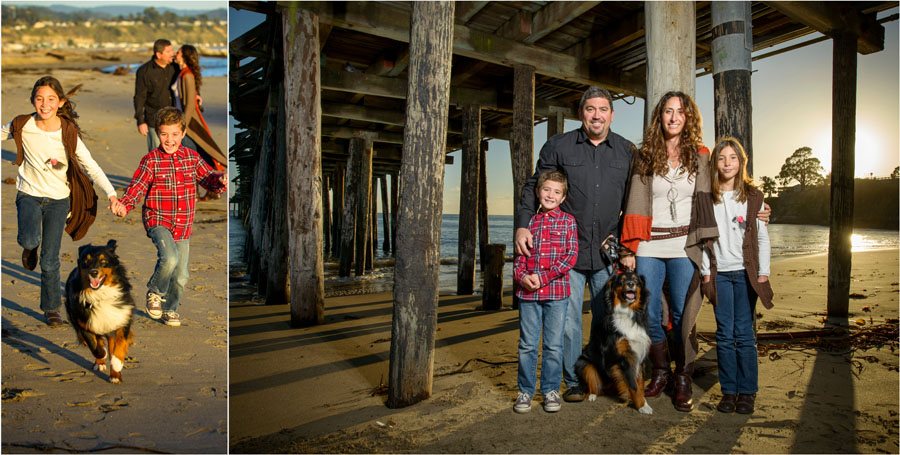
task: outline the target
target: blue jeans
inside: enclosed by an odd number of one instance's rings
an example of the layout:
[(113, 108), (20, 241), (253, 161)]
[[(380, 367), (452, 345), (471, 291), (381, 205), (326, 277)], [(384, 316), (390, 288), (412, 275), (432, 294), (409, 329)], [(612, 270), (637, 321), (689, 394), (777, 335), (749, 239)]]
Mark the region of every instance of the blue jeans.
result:
[(148, 151), (151, 151), (159, 147), (161, 143), (159, 139), (158, 135), (154, 127), (148, 125), (147, 143), (148, 147)]
[(568, 276), (570, 287), (570, 295), (566, 309), (565, 328), (563, 352), (563, 378), (568, 388), (576, 386), (579, 382), (575, 370), (575, 364), (582, 351), (584, 342), (583, 337), (582, 311), (585, 286), (587, 281), (591, 297), (590, 304), (593, 319), (603, 318), (605, 309), (601, 292), (613, 270), (611, 265), (604, 269), (594, 270), (583, 270), (569, 269)]
[(541, 339), (541, 333), (543, 327), (543, 340), (541, 370), (541, 392), (544, 396), (551, 391), (559, 391), (561, 374), (563, 336), (567, 299), (538, 301), (519, 300), (519, 314), (520, 336), (518, 350), (519, 354), (517, 383), (520, 391), (528, 394), (533, 397), (535, 393), (537, 378), (538, 344)]
[(62, 299), (60, 283), (60, 263), (59, 256), (61, 241), (70, 204), (69, 198), (61, 199), (54, 199), (32, 196), (20, 191), (16, 197), (17, 217), (18, 227), (17, 242), (22, 248), (31, 250), (41, 246), (40, 256), (41, 278), (40, 309), (45, 312), (57, 312), (62, 304)]
[(649, 295), (648, 317), (649, 321), (649, 333), (652, 343), (658, 343), (666, 340), (665, 330), (662, 325), (662, 295), (663, 285), (667, 276), (669, 285), (669, 297), (668, 302), (673, 328), (679, 339), (681, 338), (681, 322), (689, 285), (694, 273), (694, 265), (688, 257), (674, 258), (660, 258), (637, 256), (636, 261), (636, 272), (644, 276), (645, 282)]
[(152, 240), (157, 249), (158, 259), (153, 273), (147, 285), (150, 292), (161, 296), (165, 299), (161, 306), (163, 311), (175, 311), (183, 294), (185, 285), (189, 277), (189, 240), (175, 241), (171, 232), (166, 227), (156, 226), (148, 229), (148, 235)]
[(756, 342), (753, 326), (757, 296), (751, 285), (744, 269), (736, 271), (718, 272), (716, 279), (718, 303), (714, 310), (717, 327), (716, 334), (719, 383), (724, 394), (755, 394), (758, 390), (758, 366)]

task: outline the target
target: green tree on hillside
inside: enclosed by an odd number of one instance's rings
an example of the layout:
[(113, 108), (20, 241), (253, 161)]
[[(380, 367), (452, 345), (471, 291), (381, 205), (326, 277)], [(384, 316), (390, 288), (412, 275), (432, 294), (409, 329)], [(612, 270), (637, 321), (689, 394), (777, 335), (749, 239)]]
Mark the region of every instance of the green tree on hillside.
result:
[(764, 175), (761, 179), (761, 190), (767, 197), (771, 197), (775, 193), (777, 192), (777, 185), (776, 180), (772, 178)]
[(824, 183), (825, 178), (822, 174), (823, 168), (818, 158), (812, 157), (812, 149), (809, 147), (801, 147), (794, 152), (791, 156), (787, 158), (777, 177), (782, 186), (786, 186), (791, 182), (795, 180), (799, 183), (801, 191), (805, 190), (807, 186), (816, 185)]
[(896, 167), (895, 168), (891, 174), (891, 179), (896, 179), (900, 178), (900, 166)]

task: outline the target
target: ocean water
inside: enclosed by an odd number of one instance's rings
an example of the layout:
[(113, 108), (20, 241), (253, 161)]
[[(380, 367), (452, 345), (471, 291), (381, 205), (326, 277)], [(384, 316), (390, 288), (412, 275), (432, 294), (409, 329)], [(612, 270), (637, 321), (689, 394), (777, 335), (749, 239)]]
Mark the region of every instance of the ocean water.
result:
[[(325, 273), (326, 295), (348, 295), (392, 291), (393, 273), (391, 256), (382, 251), (384, 232), (381, 213), (378, 218), (378, 239), (376, 250), (374, 271), (362, 277), (337, 277), (337, 258), (326, 256)], [(829, 228), (824, 226), (806, 225), (771, 224), (768, 228), (770, 237), (772, 260), (776, 261), (783, 258), (828, 252)], [(441, 237), (441, 268), (439, 278), (441, 292), (455, 292), (457, 267), (459, 215), (444, 215), (442, 220)], [(852, 239), (854, 252), (885, 249), (896, 249), (900, 243), (900, 234), (897, 230), (855, 229)], [(506, 254), (509, 259), (513, 251), (513, 216), (494, 215), (489, 217), (489, 233), (491, 243), (502, 243), (507, 245)], [(239, 219), (231, 218), (229, 225), (230, 262), (235, 263), (242, 261), (244, 231)], [(512, 281), (512, 264), (508, 261), (504, 268), (504, 283), (508, 286)], [(480, 291), (481, 283), (478, 277), (479, 268), (476, 264), (476, 291)]]
[[(226, 58), (212, 57), (200, 57), (199, 61), (203, 77), (217, 77), (226, 76), (228, 71), (228, 61)], [(113, 73), (119, 66), (126, 66), (131, 74), (135, 73), (138, 68), (145, 62), (142, 62), (125, 65), (114, 65), (102, 68), (100, 72), (107, 73)]]

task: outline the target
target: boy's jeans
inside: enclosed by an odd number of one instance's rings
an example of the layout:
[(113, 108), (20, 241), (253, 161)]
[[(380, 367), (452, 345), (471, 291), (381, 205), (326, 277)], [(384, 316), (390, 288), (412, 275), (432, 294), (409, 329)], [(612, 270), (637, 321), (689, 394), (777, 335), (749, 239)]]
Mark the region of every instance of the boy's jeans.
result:
[(41, 278), (40, 309), (44, 312), (58, 312), (62, 304), (60, 281), (60, 263), (59, 256), (61, 241), (70, 204), (69, 199), (54, 199), (32, 196), (20, 191), (16, 197), (18, 229), (17, 242), (23, 249), (35, 249), (41, 246), (40, 256)]
[(528, 394), (533, 397), (536, 389), (537, 376), (538, 344), (541, 339), (541, 331), (543, 326), (543, 356), (541, 364), (541, 392), (544, 396), (551, 391), (559, 391), (562, 371), (562, 356), (563, 336), (567, 299), (538, 301), (519, 300), (519, 321), (520, 329), (518, 373), (518, 387), (520, 391)]
[(748, 279), (744, 269), (734, 271), (718, 272), (716, 279), (718, 303), (714, 310), (717, 327), (716, 334), (717, 348), (718, 376), (722, 392), (728, 394), (755, 394), (758, 390), (758, 366), (756, 341), (753, 329), (753, 321), (757, 296)]
[(148, 230), (148, 234), (157, 248), (158, 258), (154, 272), (147, 285), (149, 292), (162, 296), (165, 300), (161, 305), (163, 311), (176, 311), (189, 275), (188, 265), (189, 261), (189, 239), (175, 242), (171, 232), (165, 226), (154, 226)]
[(591, 299), (590, 305), (593, 320), (602, 319), (605, 313), (601, 292), (613, 270), (611, 265), (603, 269), (593, 270), (583, 270), (569, 269), (568, 276), (570, 287), (570, 295), (567, 306), (564, 340), (563, 378), (568, 388), (572, 388), (580, 383), (575, 371), (575, 365), (582, 352), (584, 342), (583, 335), (582, 313), (585, 285), (587, 281)]

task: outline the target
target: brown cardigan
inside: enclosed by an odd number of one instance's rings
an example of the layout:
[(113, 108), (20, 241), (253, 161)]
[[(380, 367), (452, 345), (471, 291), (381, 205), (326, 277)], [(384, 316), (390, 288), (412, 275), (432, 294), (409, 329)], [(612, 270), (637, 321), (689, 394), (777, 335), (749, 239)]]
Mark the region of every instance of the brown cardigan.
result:
[[(70, 191), (70, 207), (65, 229), (75, 242), (83, 238), (96, 218), (98, 197), (95, 193), (91, 180), (82, 169), (77, 160), (76, 154), (77, 142), (79, 135), (75, 125), (60, 116), (62, 133), (62, 138), (68, 162), (66, 173)], [(21, 165), (24, 161), (24, 150), (22, 142), (22, 129), (27, 122), (35, 114), (24, 114), (16, 117), (11, 123), (10, 132), (13, 136), (17, 149), (17, 157), (14, 164)]]
[[(772, 302), (774, 295), (770, 282), (758, 283), (759, 255), (757, 215), (763, 204), (763, 194), (758, 189), (751, 187), (748, 193), (747, 208), (747, 223), (742, 245), (743, 264), (752, 288), (758, 295), (765, 308), (770, 309), (774, 306)], [(710, 280), (711, 290), (707, 292), (707, 297), (713, 305), (717, 305), (717, 292), (716, 285), (717, 265), (712, 248), (708, 251), (710, 258)]]
[(184, 114), (186, 129), (186, 135), (191, 138), (194, 142), (219, 163), (223, 165), (227, 164), (227, 159), (225, 155), (212, 137), (199, 109), (197, 102), (197, 93), (194, 74), (186, 67), (181, 73), (179, 92), (181, 95), (181, 103)]

